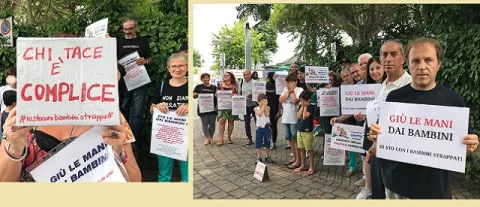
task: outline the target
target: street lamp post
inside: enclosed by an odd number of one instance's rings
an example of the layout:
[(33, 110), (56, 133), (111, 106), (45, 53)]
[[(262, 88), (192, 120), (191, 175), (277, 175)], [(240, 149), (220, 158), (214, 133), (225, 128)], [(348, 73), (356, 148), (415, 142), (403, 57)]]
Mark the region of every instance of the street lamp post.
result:
[(225, 43), (229, 43), (232, 41), (232, 37), (230, 36), (224, 36), (226, 37), (219, 40), (220, 39), (213, 39), (212, 41), (212, 45), (216, 46), (215, 47), (219, 46), (220, 52), (220, 63), (221, 75), (223, 78), (224, 72), (224, 70), (226, 66), (226, 59), (224, 50), (225, 44)]

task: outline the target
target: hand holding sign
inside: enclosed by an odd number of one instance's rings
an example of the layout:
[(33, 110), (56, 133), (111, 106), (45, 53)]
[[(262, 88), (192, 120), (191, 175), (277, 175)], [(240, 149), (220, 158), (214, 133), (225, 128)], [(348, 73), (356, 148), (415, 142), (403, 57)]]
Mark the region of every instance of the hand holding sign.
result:
[(363, 121), (367, 118), (366, 117), (365, 115), (361, 113), (358, 113), (354, 115), (354, 118), (358, 121)]
[(164, 113), (168, 113), (168, 104), (164, 102), (162, 103), (160, 103), (156, 105), (156, 107), (160, 112)]
[(176, 113), (176, 115), (180, 116), (184, 116), (188, 114), (188, 105), (186, 104), (182, 104), (177, 108)]
[(381, 134), (380, 127), (378, 124), (374, 123), (371, 126), (369, 133), (369, 140), (374, 141), (372, 142), (376, 142), (377, 140), (378, 134)]
[(8, 140), (8, 142), (10, 146), (8, 150), (8, 153), (15, 157), (21, 157), (27, 142), (26, 140), (29, 132), (32, 127), (24, 126), (20, 127), (16, 126), (16, 107), (10, 111), (5, 123), (3, 127), (3, 138)]
[(474, 134), (470, 134), (465, 137), (463, 142), (466, 146), (467, 144), (467, 154), (469, 154), (473, 152), (478, 147), (479, 143), (478, 136)]
[(146, 60), (142, 57), (138, 59), (137, 58), (136, 63), (139, 65), (145, 65), (146, 64)]
[(118, 126), (112, 126), (109, 128), (104, 129), (101, 134), (102, 137), (105, 144), (112, 146), (113, 150), (119, 155), (121, 154), (123, 150), (123, 146), (126, 140), (126, 129), (122, 122), (122, 124)]

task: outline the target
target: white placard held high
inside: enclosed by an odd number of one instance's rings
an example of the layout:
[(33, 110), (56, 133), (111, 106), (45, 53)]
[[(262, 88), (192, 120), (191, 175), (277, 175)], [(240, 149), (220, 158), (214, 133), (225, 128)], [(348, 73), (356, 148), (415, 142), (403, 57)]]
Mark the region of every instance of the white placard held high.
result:
[(413, 104), (387, 102), (383, 102), (380, 107), (380, 117), (379, 122), (381, 133), (377, 139), (377, 157), (390, 160), (441, 169), (464, 173), (466, 164), (466, 146), (463, 142), (463, 138), (468, 134), (469, 114), (469, 108)]
[(355, 114), (359, 113), (366, 114), (366, 109), (367, 103), (374, 100), (378, 96), (381, 89), (381, 84), (361, 84), (357, 85), (341, 85), (341, 107), (342, 105), (341, 114)]
[(278, 72), (274, 73), (276, 74), (275, 84), (276, 92), (277, 95), (282, 95), (283, 90), (287, 87), (287, 83), (285, 79), (288, 74), (287, 72)]
[(328, 72), (328, 67), (323, 67), (309, 66), (305, 66), (305, 83), (324, 83), (328, 84), (329, 83)]
[(187, 161), (188, 155), (188, 116), (181, 117), (177, 116), (175, 111), (170, 111), (166, 114), (161, 113), (158, 109), (154, 109), (153, 119), (152, 123), (151, 144), (150, 153), (155, 154), (183, 161)]
[(20, 126), (63, 125), (120, 125), (120, 116), (118, 98), (116, 51), (116, 39), (96, 38), (17, 38), (17, 65), (19, 69), (17, 75), (17, 117), (16, 124)]
[(108, 25), (108, 18), (107, 18), (100, 20), (86, 27), (85, 33), (85, 37), (88, 38), (104, 38), (107, 33)]

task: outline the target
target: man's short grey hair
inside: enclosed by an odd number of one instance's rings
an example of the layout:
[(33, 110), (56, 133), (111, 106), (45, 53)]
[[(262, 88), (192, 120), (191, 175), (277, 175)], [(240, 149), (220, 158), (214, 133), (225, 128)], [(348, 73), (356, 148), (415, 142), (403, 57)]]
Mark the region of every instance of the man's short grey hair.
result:
[(346, 68), (342, 69), (341, 73), (351, 73), (351, 69), (349, 68)]
[(382, 49), (383, 45), (385, 45), (387, 43), (396, 43), (400, 48), (401, 55), (405, 55), (405, 48), (403, 47), (403, 43), (397, 40), (388, 40), (384, 42), (380, 48), (380, 56), (382, 53)]
[(184, 61), (185, 61), (186, 64), (188, 64), (188, 56), (183, 53), (176, 53), (172, 54), (168, 59), (167, 62), (167, 66), (169, 66), (171, 62), (171, 61), (180, 59)]
[(357, 61), (360, 62), (360, 58), (361, 59), (365, 57), (368, 57), (367, 60), (373, 57), (372, 55), (368, 53), (363, 53), (365, 54), (362, 54), (359, 56)]
[(129, 21), (133, 21), (136, 28), (137, 25), (138, 27), (138, 20), (136, 18), (132, 17), (127, 17), (123, 19), (122, 23), (125, 23)]

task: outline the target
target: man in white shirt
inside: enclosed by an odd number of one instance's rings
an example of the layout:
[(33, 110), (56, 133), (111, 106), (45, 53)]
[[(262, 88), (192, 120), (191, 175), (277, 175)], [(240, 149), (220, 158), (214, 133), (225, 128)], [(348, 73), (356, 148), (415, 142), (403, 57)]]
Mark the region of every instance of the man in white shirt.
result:
[[(382, 83), (382, 87), (378, 97), (379, 100), (385, 100), (386, 96), (392, 91), (400, 88), (411, 83), (412, 79), (408, 72), (404, 70), (403, 65), (405, 61), (405, 52), (402, 43), (395, 41), (387, 41), (382, 46), (380, 50), (380, 60), (383, 67), (387, 74), (387, 79)], [(370, 193), (373, 199), (385, 199), (385, 189), (381, 174), (381, 170), (378, 166), (377, 159), (374, 155), (376, 148), (376, 144), (375, 141), (367, 154), (366, 162), (370, 162), (371, 172), (371, 189), (365, 188), (361, 191), (357, 197), (357, 199), (365, 199)]]

